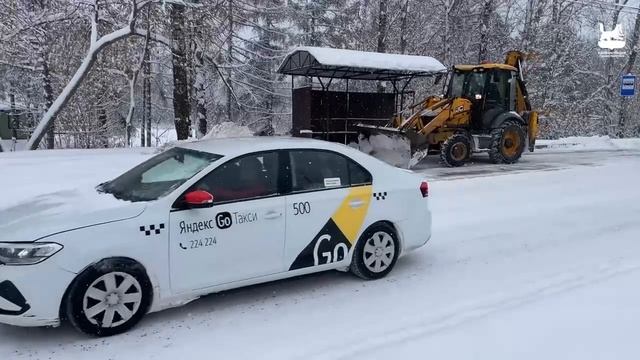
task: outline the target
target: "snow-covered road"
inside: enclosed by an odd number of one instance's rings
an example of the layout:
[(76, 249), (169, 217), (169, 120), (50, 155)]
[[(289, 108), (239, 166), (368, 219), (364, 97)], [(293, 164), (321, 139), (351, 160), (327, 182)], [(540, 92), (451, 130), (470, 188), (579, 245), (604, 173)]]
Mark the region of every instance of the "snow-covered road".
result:
[[(543, 359), (548, 358), (593, 359), (639, 358), (640, 346), (636, 339), (640, 326), (640, 233), (640, 151), (541, 152), (524, 157), (522, 162), (505, 170), (481, 161), (460, 169), (431, 168), (428, 161), (421, 165), (433, 180), (431, 186), (434, 232), (430, 245), (401, 259), (394, 271), (385, 279), (366, 283), (348, 274), (330, 272), (208, 296), (186, 306), (150, 315), (130, 333), (106, 339), (85, 338), (67, 326), (57, 329), (22, 329), (0, 325), (0, 359), (200, 359), (428, 359)], [(54, 183), (56, 189), (69, 185), (69, 170), (80, 184), (108, 177), (141, 160), (141, 155), (77, 152), (73, 161), (62, 162), (64, 153), (52, 152), (46, 159), (51, 165), (44, 170), (34, 168), (46, 161), (24, 154), (22, 160), (0, 153), (0, 198), (22, 201), (16, 189), (38, 193), (37, 182)]]

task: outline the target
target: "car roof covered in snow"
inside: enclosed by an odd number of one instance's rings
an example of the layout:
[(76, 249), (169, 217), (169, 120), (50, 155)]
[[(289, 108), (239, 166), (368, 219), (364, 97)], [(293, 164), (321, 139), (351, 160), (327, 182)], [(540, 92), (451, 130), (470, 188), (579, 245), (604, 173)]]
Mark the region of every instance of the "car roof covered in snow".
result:
[(344, 145), (325, 141), (305, 138), (283, 137), (279, 136), (267, 137), (241, 137), (219, 138), (209, 139), (180, 144), (178, 146), (184, 148), (212, 153), (225, 156), (236, 156), (248, 153), (263, 151), (283, 149), (294, 149), (298, 148), (331, 150), (342, 153), (351, 153), (359, 151)]
[(279, 73), (294, 75), (363, 80), (396, 80), (420, 76), (427, 76), (446, 72), (446, 67), (439, 61), (431, 57), (411, 55), (381, 53), (318, 47), (298, 47), (289, 53), (278, 69)]

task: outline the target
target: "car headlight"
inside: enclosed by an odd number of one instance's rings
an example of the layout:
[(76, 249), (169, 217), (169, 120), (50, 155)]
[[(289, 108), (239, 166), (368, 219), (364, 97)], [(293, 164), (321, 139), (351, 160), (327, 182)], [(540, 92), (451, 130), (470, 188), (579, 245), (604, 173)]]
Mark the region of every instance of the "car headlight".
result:
[(0, 264), (9, 265), (31, 265), (39, 263), (50, 257), (62, 249), (62, 245), (55, 243), (0, 243)]

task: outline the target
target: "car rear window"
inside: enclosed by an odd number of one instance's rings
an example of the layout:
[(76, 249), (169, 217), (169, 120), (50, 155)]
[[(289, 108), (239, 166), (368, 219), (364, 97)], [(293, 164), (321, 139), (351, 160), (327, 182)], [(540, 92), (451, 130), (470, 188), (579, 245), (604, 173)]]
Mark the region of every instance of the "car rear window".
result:
[(294, 192), (318, 190), (371, 184), (371, 174), (360, 165), (340, 154), (328, 151), (318, 150), (292, 150), (289, 152), (292, 172), (292, 191)]

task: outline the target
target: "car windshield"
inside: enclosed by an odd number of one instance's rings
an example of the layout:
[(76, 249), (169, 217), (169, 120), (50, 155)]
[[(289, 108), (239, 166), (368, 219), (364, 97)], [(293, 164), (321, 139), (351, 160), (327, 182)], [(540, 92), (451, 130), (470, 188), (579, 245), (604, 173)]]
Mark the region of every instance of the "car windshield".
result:
[(223, 156), (214, 154), (176, 147), (162, 153), (142, 163), (113, 180), (100, 185), (97, 191), (113, 194), (116, 198), (129, 201), (152, 201), (167, 195), (212, 163)]

